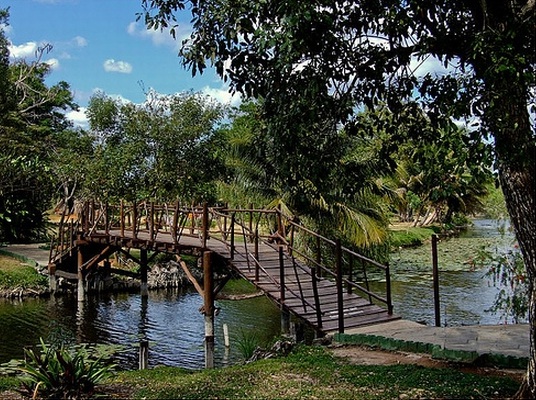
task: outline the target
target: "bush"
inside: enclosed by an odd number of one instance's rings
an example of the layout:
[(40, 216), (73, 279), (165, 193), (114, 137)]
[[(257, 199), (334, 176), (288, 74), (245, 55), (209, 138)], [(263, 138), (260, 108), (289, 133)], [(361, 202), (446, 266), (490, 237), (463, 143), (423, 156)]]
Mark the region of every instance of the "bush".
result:
[(23, 388), (21, 394), (34, 398), (38, 395), (50, 399), (80, 399), (92, 396), (96, 385), (110, 374), (114, 365), (105, 365), (101, 358), (92, 359), (86, 346), (68, 347), (61, 346), (56, 348), (49, 346), (41, 339), (40, 349), (25, 349), (25, 362), (21, 370), (24, 374), (21, 379)]

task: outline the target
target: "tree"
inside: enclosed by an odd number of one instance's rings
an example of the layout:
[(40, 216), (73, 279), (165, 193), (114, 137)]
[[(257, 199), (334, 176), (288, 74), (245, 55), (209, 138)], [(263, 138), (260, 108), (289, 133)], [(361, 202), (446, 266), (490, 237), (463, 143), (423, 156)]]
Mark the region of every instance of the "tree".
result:
[[(55, 189), (53, 167), (59, 161), (55, 157), (58, 146), (57, 134), (71, 127), (65, 116), (65, 111), (76, 108), (68, 84), (63, 81), (48, 87), (45, 80), (51, 68), (40, 60), (43, 54), (51, 49), (47, 46), (39, 49), (33, 62), (20, 60), (10, 63), (9, 58), (8, 41), (5, 36), (4, 29), (0, 28), (0, 147), (2, 147), (0, 177), (0, 240), (13, 241), (31, 240), (42, 238), (43, 230), (46, 224), (45, 211), (50, 208)], [(7, 25), (9, 15), (7, 10), (0, 10), (0, 24)]]
[(264, 131), (265, 122), (261, 114), (262, 102), (249, 102), (243, 104), (230, 115), (230, 124), (223, 130), (226, 146), (223, 155), (228, 171), (229, 179), (220, 185), (220, 192), (225, 200), (240, 205), (252, 203), (266, 207), (281, 207), (283, 211), (305, 222), (308, 226), (329, 237), (338, 237), (347, 245), (365, 252), (375, 252), (385, 257), (378, 246), (383, 245), (387, 236), (387, 220), (381, 191), (376, 184), (376, 177), (388, 171), (386, 164), (372, 147), (363, 148), (368, 142), (349, 135), (342, 129), (331, 131), (331, 127), (317, 127), (317, 135), (311, 135), (303, 121), (295, 124), (292, 134), (285, 135), (284, 145), (273, 131)]
[(89, 122), (95, 145), (95, 157), (88, 166), (84, 189), (88, 195), (99, 197), (103, 201), (120, 198), (130, 201), (136, 201), (149, 198), (160, 201), (171, 201), (180, 200), (189, 204), (214, 200), (215, 196), (215, 180), (221, 172), (221, 165), (214, 156), (218, 141), (217, 126), (223, 115), (223, 108), (202, 95), (189, 92), (168, 96), (149, 91), (145, 104), (138, 105), (128, 103), (124, 104), (101, 93), (92, 97), (88, 106)]
[[(418, 108), (425, 110), (430, 122), (437, 126), (452, 124), (454, 119), (476, 117), (478, 122), (472, 132), (476, 136), (493, 141), (497, 171), (522, 254), (530, 285), (530, 326), (531, 350), (526, 383), (518, 394), (536, 398), (536, 299), (534, 282), (536, 277), (535, 180), (535, 133), (530, 121), (528, 106), (534, 93), (535, 0), (492, 1), (456, 0), (408, 0), (396, 2), (380, 0), (327, 1), (269, 0), (254, 2), (242, 0), (141, 0), (145, 10), (141, 14), (149, 28), (169, 27), (171, 34), (175, 33), (176, 13), (190, 4), (193, 30), (190, 39), (183, 43), (180, 53), (186, 66), (194, 73), (202, 72), (210, 62), (222, 77), (229, 80), (232, 89), (250, 96), (265, 98), (264, 111), (270, 117), (267, 129), (277, 129), (284, 136), (303, 113), (325, 119), (327, 115), (334, 123), (345, 124), (350, 132), (356, 111), (363, 103), (372, 108), (382, 100), (399, 119), (413, 115)], [(427, 74), (421, 77), (414, 75), (415, 67), (420, 62), (436, 59), (447, 67), (443, 75)]]

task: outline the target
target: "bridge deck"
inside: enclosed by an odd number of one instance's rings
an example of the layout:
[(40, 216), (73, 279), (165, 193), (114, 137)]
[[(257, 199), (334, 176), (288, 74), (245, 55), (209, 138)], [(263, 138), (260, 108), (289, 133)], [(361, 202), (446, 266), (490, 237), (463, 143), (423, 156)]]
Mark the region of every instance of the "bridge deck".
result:
[[(317, 330), (329, 333), (340, 330), (337, 286), (333, 280), (316, 277), (317, 291), (322, 321), (318, 320), (315, 304), (314, 286), (310, 268), (288, 254), (284, 253), (284, 299), (281, 298), (281, 280), (279, 252), (277, 246), (260, 241), (258, 245), (258, 261), (259, 269), (257, 281), (255, 270), (256, 262), (251, 250), (251, 245), (236, 243), (234, 253), (232, 258), (229, 245), (221, 240), (213, 237), (206, 240), (206, 248), (218, 254), (226, 260), (229, 266), (255, 285), (282, 308), (303, 319)], [(179, 252), (184, 249), (203, 249), (200, 237), (182, 235), (178, 242), (174, 242), (170, 234), (161, 231), (152, 241), (148, 231), (138, 231), (137, 238), (133, 239), (132, 232), (121, 232), (117, 230), (111, 230), (107, 233), (98, 230), (85, 237), (87, 241), (120, 245), (127, 243), (132, 247), (158, 251)], [(345, 292), (342, 297), (343, 301), (344, 329), (347, 329), (399, 319), (397, 315), (389, 314), (387, 310), (356, 294)]]

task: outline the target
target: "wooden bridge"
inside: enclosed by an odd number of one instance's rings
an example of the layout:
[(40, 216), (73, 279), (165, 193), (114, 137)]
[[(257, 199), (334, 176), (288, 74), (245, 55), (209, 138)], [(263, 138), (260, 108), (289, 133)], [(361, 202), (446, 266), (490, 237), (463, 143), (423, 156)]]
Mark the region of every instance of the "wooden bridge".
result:
[[(232, 209), (221, 207), (182, 207), (178, 204), (170, 205), (157, 205), (153, 203), (122, 204), (114, 206), (88, 201), (75, 217), (62, 215), (56, 240), (51, 247), (49, 269), (52, 285), (57, 275), (78, 280), (79, 299), (87, 289), (88, 276), (104, 271), (127, 274), (141, 279), (141, 291), (146, 290), (148, 265), (154, 255), (161, 253), (206, 255), (213, 254), (204, 269), (212, 275), (213, 266), (237, 273), (255, 285), (280, 306), (283, 313), (292, 314), (304, 320), (321, 334), (344, 331), (345, 329), (397, 319), (393, 312), (391, 299), (389, 267), (361, 255), (341, 245), (341, 241), (328, 239), (308, 229), (278, 210)], [(118, 251), (140, 264), (140, 273), (135, 273), (111, 268), (108, 258)], [(226, 283), (231, 274), (214, 286), (205, 279), (206, 292), (193, 277), (186, 264), (181, 262), (182, 268), (201, 294), (209, 292), (211, 299)], [(371, 292), (369, 284), (370, 277), (386, 283), (382, 293)], [(131, 255), (129, 249), (140, 249), (139, 259)]]

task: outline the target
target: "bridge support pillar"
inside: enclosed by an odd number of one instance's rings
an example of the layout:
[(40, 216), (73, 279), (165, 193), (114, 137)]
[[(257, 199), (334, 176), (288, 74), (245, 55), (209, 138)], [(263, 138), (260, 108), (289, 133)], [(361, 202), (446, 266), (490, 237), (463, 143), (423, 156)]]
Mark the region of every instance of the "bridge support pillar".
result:
[(148, 296), (148, 264), (147, 249), (141, 249), (140, 256), (140, 266), (141, 278), (140, 291), (141, 296)]
[(281, 305), (281, 334), (284, 335), (289, 335), (291, 331), (290, 326), (291, 326), (290, 321), (290, 313), (285, 309), (283, 305)]
[(215, 347), (214, 336), (214, 293), (213, 270), (211, 259), (212, 257), (212, 252), (206, 250), (203, 254), (203, 265), (204, 285), (203, 289), (204, 297), (204, 309), (205, 331), (205, 369), (214, 368), (214, 351)]
[(86, 287), (85, 282), (85, 278), (83, 269), (84, 259), (81, 246), (80, 244), (78, 247), (77, 263), (78, 265), (77, 271), (78, 269), (78, 279), (77, 294), (77, 298), (79, 302), (83, 302), (85, 298)]
[(57, 286), (56, 269), (56, 265), (54, 264), (50, 264), (48, 265), (49, 279), (49, 289), (51, 293), (53, 293), (57, 291)]

